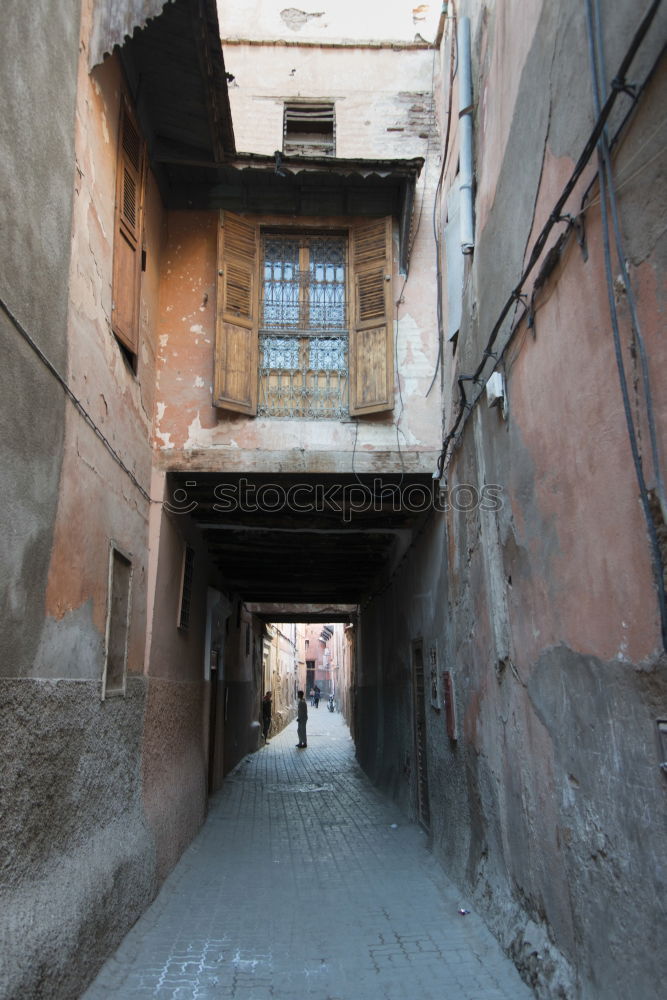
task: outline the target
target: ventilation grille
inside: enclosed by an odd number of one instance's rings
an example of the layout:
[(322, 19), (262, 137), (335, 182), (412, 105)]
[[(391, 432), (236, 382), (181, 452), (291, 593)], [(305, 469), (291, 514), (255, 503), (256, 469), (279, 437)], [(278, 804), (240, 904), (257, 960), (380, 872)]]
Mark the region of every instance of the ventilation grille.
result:
[(283, 152), (287, 155), (315, 156), (335, 156), (335, 122), (334, 105), (330, 103), (295, 103), (285, 105), (284, 114)]

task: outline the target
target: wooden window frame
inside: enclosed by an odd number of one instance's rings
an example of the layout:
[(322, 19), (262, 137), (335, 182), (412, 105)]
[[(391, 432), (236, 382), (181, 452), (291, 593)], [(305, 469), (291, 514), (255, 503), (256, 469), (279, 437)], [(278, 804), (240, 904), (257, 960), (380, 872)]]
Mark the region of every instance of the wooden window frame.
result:
[(118, 128), (112, 284), (112, 305), (111, 320), (113, 333), (124, 349), (135, 359), (138, 353), (142, 260), (143, 256), (145, 176), (145, 144), (128, 97), (124, 92), (121, 96)]
[[(125, 696), (127, 680), (127, 663), (132, 601), (133, 565), (130, 555), (112, 540), (109, 547), (106, 620), (105, 625), (104, 660), (102, 679), (101, 697), (104, 701), (111, 696)], [(117, 562), (127, 573), (127, 583), (126, 590), (121, 576), (115, 571)], [(124, 615), (118, 616), (118, 601), (126, 605)], [(112, 659), (114, 663), (110, 666)]]
[(215, 362), (213, 404), (218, 408), (253, 416), (257, 413), (259, 373), (259, 325), (262, 264), (260, 250), (260, 228), (276, 228), (282, 231), (334, 230), (348, 232), (349, 361), (349, 415), (355, 417), (391, 411), (394, 405), (393, 221), (391, 217), (343, 219), (302, 218), (290, 226), (284, 219), (221, 211), (219, 219)]
[(393, 262), (393, 229), (391, 216), (376, 220), (366, 220), (352, 227), (350, 234), (350, 271), (351, 275), (349, 368), (350, 372), (350, 416), (360, 416), (393, 410), (394, 401), (394, 307), (392, 290)]
[[(311, 228), (260, 226), (259, 294), (260, 334), (259, 340), (260, 390), (258, 414), (269, 417), (343, 420), (348, 414), (349, 282), (349, 234), (347, 230)], [(290, 277), (285, 279), (287, 294), (286, 312), (273, 317), (271, 305), (266, 313), (266, 262), (276, 263), (268, 247), (282, 247), (291, 257)], [(318, 252), (325, 251), (328, 243), (328, 249), (337, 249), (343, 274), (328, 282), (321, 271), (318, 279), (311, 266), (314, 259), (317, 268)], [(273, 368), (267, 364), (266, 344), (275, 350), (278, 344), (286, 345), (282, 365), (279, 360)], [(323, 303), (317, 296), (327, 285), (343, 293), (343, 301), (336, 297), (321, 310)], [(280, 293), (286, 259), (282, 253), (277, 278), (270, 264), (272, 291)], [(327, 347), (331, 350), (331, 368), (327, 370), (325, 362)], [(318, 355), (318, 343), (326, 343), (324, 355)], [(298, 303), (293, 296), (298, 287)]]

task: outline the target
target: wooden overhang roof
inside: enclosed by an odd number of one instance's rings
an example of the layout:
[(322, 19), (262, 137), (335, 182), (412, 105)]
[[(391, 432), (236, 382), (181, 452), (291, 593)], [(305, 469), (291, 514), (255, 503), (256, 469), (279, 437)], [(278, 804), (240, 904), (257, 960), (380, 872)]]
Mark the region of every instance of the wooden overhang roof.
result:
[(399, 221), (401, 271), (407, 272), (409, 235), (416, 182), (423, 166), (423, 159), (349, 159), (236, 153), (223, 54), (220, 39), (215, 0), (173, 0), (121, 45), (120, 57), (147, 144), (149, 157), (166, 207), (176, 209), (220, 209), (303, 216), (392, 216)]
[[(190, 470), (168, 474), (170, 496), (188, 496), (183, 516), (189, 516), (197, 526), (223, 589), (259, 606), (297, 604), (305, 610), (266, 613), (270, 621), (304, 620), (307, 608), (309, 620), (334, 621), (332, 606), (353, 607), (384, 586), (434, 508), (432, 476), (424, 474), (389, 475), (265, 473), (261, 474), (204, 473)], [(315, 605), (328, 606), (320, 619)], [(348, 613), (339, 620), (349, 620)]]
[(279, 152), (271, 156), (243, 152), (212, 170), (201, 164), (199, 176), (193, 174), (194, 165), (170, 159), (169, 167), (172, 186), (167, 204), (174, 208), (222, 209), (294, 216), (392, 216), (399, 221), (400, 268), (403, 273), (407, 272), (410, 230), (416, 182), (424, 163), (423, 158), (379, 160), (325, 157), (311, 158), (300, 156), (285, 157)]
[(149, 155), (166, 201), (172, 184), (169, 168), (170, 161), (201, 163), (211, 167), (236, 154), (225, 67), (221, 45), (215, 0), (174, 0), (165, 4), (161, 13), (126, 39), (120, 50), (120, 57), (148, 146)]

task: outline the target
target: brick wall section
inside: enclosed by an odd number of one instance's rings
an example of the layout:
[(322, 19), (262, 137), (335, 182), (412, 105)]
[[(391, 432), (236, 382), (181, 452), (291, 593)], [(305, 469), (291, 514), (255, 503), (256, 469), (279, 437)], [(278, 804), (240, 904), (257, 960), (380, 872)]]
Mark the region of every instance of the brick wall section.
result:
[[(237, 146), (240, 151), (270, 154), (282, 148), (283, 106), (286, 100), (319, 98), (334, 101), (336, 114), (336, 155), (340, 157), (378, 159), (425, 156), (430, 128), (435, 128), (431, 94), (432, 86), (433, 54), (425, 49), (403, 49), (396, 53), (390, 49), (294, 47), (235, 45), (226, 43), (225, 52), (229, 71), (235, 74), (235, 84), (229, 89)], [(261, 79), (255, 69), (261, 59)]]

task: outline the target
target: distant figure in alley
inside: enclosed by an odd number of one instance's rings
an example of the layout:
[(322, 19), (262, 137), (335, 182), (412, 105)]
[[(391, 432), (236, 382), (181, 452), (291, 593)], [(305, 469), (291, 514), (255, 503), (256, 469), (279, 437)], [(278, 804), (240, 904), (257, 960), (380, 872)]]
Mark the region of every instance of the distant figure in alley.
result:
[(265, 742), (266, 743), (271, 723), (272, 713), (271, 691), (267, 691), (262, 701), (262, 729)]
[(298, 741), (297, 748), (306, 748), (307, 744), (306, 725), (308, 717), (307, 706), (304, 696), (304, 690), (298, 690), (297, 725)]

